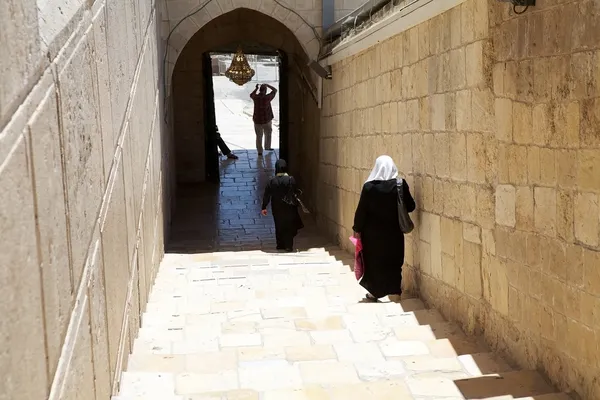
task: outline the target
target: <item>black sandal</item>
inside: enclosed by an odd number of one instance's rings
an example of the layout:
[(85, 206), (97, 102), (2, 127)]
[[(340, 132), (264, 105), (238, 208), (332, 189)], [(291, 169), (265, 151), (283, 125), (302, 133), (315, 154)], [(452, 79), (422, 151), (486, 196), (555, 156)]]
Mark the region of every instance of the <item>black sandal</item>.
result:
[(377, 302), (378, 300), (379, 299), (375, 297), (369, 293), (367, 293), (365, 297), (365, 299), (371, 302)]

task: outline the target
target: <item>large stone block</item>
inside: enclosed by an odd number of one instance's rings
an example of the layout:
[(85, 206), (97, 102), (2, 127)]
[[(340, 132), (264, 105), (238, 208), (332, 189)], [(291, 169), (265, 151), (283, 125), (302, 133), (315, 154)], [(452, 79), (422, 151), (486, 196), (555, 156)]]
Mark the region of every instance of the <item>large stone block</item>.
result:
[(523, 231), (531, 231), (534, 225), (534, 206), (533, 189), (530, 187), (516, 187), (516, 228)]
[(557, 237), (567, 242), (573, 242), (574, 238), (574, 207), (575, 201), (573, 191), (559, 189), (557, 193)]
[(573, 244), (569, 244), (567, 247), (567, 260), (568, 268), (566, 268), (567, 283), (574, 287), (581, 289), (584, 285), (584, 278), (583, 255), (583, 250), (581, 246)]
[(467, 131), (471, 130), (472, 126), (471, 94), (472, 93), (468, 90), (456, 92), (456, 126), (458, 131)]
[(490, 89), (476, 89), (472, 91), (472, 117), (473, 129), (479, 132), (494, 132), (495, 121), (494, 112), (494, 104), (495, 100), (493, 94)]
[(584, 269), (584, 287), (587, 292), (597, 297), (600, 297), (600, 268), (597, 266), (600, 265), (600, 252), (594, 251), (595, 250), (583, 249), (584, 255), (583, 259)]
[(72, 301), (74, 292), (69, 261), (65, 202), (63, 182), (63, 175), (56, 94), (55, 88), (51, 87), (29, 123), (36, 199), (36, 216), (39, 235), (40, 259), (43, 286), (49, 373), (53, 376), (57, 366), (70, 317)]
[(463, 195), (463, 201), (462, 220), (469, 222), (474, 222), (478, 220), (478, 216), (477, 215), (478, 211), (477, 200), (477, 190), (476, 186), (472, 185), (462, 185)]
[(130, 89), (133, 77), (134, 66), (137, 61), (137, 55), (130, 47), (131, 39), (129, 35), (130, 27), (128, 21), (128, 5), (124, 2), (116, 0), (107, 0), (106, 9), (106, 35), (111, 96), (113, 131), (116, 136), (119, 133), (123, 124), (128, 100), (130, 96)]
[(479, 225), (483, 228), (491, 229), (494, 227), (495, 219), (495, 198), (493, 189), (488, 187), (479, 187), (477, 191), (477, 221)]
[[(128, 253), (128, 247), (133, 247), (134, 243), (128, 244), (127, 227), (122, 221), (126, 221), (125, 193), (122, 175), (118, 173), (112, 191), (108, 200), (106, 219), (101, 231), (104, 268), (104, 275), (106, 295), (107, 320), (111, 378), (114, 378), (117, 366), (118, 354), (120, 346), (121, 330), (125, 313), (127, 293), (130, 274), (130, 269)], [(121, 168), (121, 164), (116, 164), (119, 173)]]
[(121, 165), (119, 174), (123, 175), (123, 179), (125, 190), (126, 218), (127, 234), (128, 243), (132, 243), (128, 247), (128, 260), (132, 260), (138, 233), (139, 217), (139, 213), (136, 213), (135, 202), (135, 191), (132, 158), (132, 149), (130, 135), (129, 124), (126, 124), (124, 131), (125, 138), (123, 143), (122, 154), (120, 160)]
[(466, 46), (466, 69), (467, 87), (478, 87), (483, 86), (486, 82), (486, 72), (484, 69), (484, 41), (477, 41)]
[(580, 189), (584, 190), (599, 191), (600, 189), (600, 174), (597, 172), (600, 171), (600, 150), (580, 150), (577, 155), (577, 184)]
[(112, 166), (116, 147), (120, 132), (114, 129), (112, 118), (111, 90), (110, 85), (111, 77), (109, 73), (109, 64), (106, 39), (106, 30), (105, 7), (101, 7), (100, 11), (94, 16), (93, 24), (94, 34), (94, 47), (95, 65), (97, 76), (98, 88), (99, 98), (98, 96), (99, 113), (101, 128), (105, 183), (109, 178), (110, 170)]
[(487, 275), (483, 275), (484, 279), (483, 286), (489, 286), (490, 294), (490, 301), (492, 308), (507, 317), (509, 311), (508, 296), (509, 287), (508, 280), (506, 273), (506, 263), (495, 257), (491, 258), (492, 265), (490, 268), (491, 273), (489, 277), (489, 281), (485, 281)]
[[(582, 101), (581, 105), (580, 140), (582, 146), (596, 147), (600, 146), (600, 100), (596, 99), (587, 99)], [(596, 61), (596, 65), (598, 77), (598, 81), (600, 82), (600, 62)], [(600, 59), (600, 55), (597, 55), (597, 59)]]
[(548, 104), (538, 104), (533, 107), (532, 122), (532, 139), (533, 143), (543, 146), (549, 144), (549, 139), (552, 133), (551, 126), (552, 117), (550, 109)]
[(496, 131), (496, 138), (501, 141), (506, 142), (512, 142), (513, 134), (513, 104), (510, 99), (502, 98), (496, 98), (495, 103)]
[(514, 227), (516, 223), (516, 191), (514, 186), (506, 185), (499, 185), (496, 189), (496, 206), (495, 211), (496, 219), (496, 223), (506, 226)]
[(439, 133), (434, 135), (434, 144), (435, 154), (434, 158), (435, 174), (437, 177), (446, 178), (450, 176), (450, 150), (449, 135), (446, 133)]
[(534, 190), (534, 209), (535, 229), (539, 232), (549, 236), (556, 236), (556, 211), (557, 207), (556, 196), (556, 190), (553, 188), (536, 187)]
[(461, 185), (457, 183), (453, 182), (444, 183), (443, 188), (444, 192), (443, 213), (450, 217), (458, 218), (461, 216), (462, 208), (462, 196)]
[(484, 183), (486, 174), (486, 153), (484, 136), (480, 134), (469, 134), (467, 137), (467, 177), (470, 182), (479, 183)]
[(47, 398), (49, 385), (46, 354), (41, 280), (36, 241), (34, 200), (29, 156), (27, 152), (27, 143), (21, 136), (4, 162), (0, 171), (0, 188), (7, 188), (0, 193), (0, 219), (2, 226), (0, 233), (0, 243), (10, 244), (10, 251), (0, 252), (0, 285), (3, 289), (0, 304), (0, 336), (5, 350), (0, 353), (0, 384), (4, 398), (9, 399), (25, 398), (38, 399)]
[[(600, 8), (595, 0), (584, 0), (577, 3), (576, 9), (572, 18), (575, 17), (578, 22), (573, 32), (573, 48), (576, 49), (597, 48), (598, 41), (600, 37), (598, 30), (600, 26), (598, 19), (600, 15)], [(571, 8), (575, 8), (573, 4)]]
[(88, 300), (87, 296), (85, 304), (80, 311), (84, 313), (79, 321), (79, 326), (77, 326), (73, 333), (76, 337), (73, 346), (69, 355), (71, 357), (68, 369), (67, 369), (64, 383), (59, 398), (67, 400), (89, 400), (95, 396), (95, 381), (92, 351), (92, 341), (91, 336), (89, 306)]
[[(450, 51), (450, 64), (446, 67), (450, 68), (451, 76), (450, 84), (450, 89), (454, 91), (462, 89), (468, 84), (468, 86), (474, 86), (480, 83), (482, 79), (483, 71), (482, 53), (477, 51), (481, 49), (481, 43), (478, 42), (464, 48), (458, 48)], [(466, 60), (470, 60), (467, 64)]]
[(509, 177), (509, 182), (510, 182), (516, 185), (526, 185), (527, 183), (528, 168), (527, 167), (527, 153), (528, 147), (524, 146), (512, 145), (508, 147), (507, 156), (508, 167)]
[(441, 227), (440, 216), (435, 214), (431, 214), (430, 221), (430, 233), (431, 255), (430, 259), (432, 276), (438, 279), (442, 279), (443, 270), (442, 269), (442, 260), (441, 258), (442, 254), (441, 231)]
[(3, 126), (17, 106), (17, 102), (24, 94), (24, 89), (30, 86), (35, 75), (39, 74), (43, 55), (38, 29), (37, 0), (7, 0), (0, 3), (0, 17), (3, 22), (0, 28), (0, 40), (3, 44), (4, 50), (11, 57), (3, 57), (0, 61), (0, 71), (2, 71), (2, 81), (0, 85), (0, 126)]
[(528, 144), (532, 142), (532, 110), (531, 105), (519, 102), (514, 102), (513, 107), (514, 124), (512, 133), (515, 142), (519, 144)]
[(424, 164), (423, 167), (424, 172), (431, 176), (435, 176), (435, 174), (434, 135), (432, 134), (426, 134), (422, 136), (421, 147), (421, 153), (423, 157)]
[(472, 42), (475, 38), (474, 15), (474, 4), (473, 0), (467, 0), (460, 6), (461, 10), (462, 38), (462, 43), (465, 44)]
[(549, 78), (551, 74), (552, 67), (551, 58), (535, 58), (533, 61), (533, 69), (534, 77), (546, 77), (546, 79), (534, 79), (533, 93), (536, 99), (536, 101), (545, 103), (550, 101), (552, 97), (552, 82)]
[(96, 258), (92, 266), (92, 270), (90, 282), (88, 289), (88, 295), (90, 312), (91, 340), (92, 352), (94, 363), (94, 373), (96, 396), (97, 399), (108, 398), (112, 395), (111, 387), (112, 381), (109, 354), (106, 295), (106, 290), (104, 280), (104, 268), (103, 251), (99, 244)]
[(438, 94), (430, 97), (430, 109), (431, 125), (431, 129), (435, 131), (445, 131), (445, 114), (446, 116), (445, 107), (445, 98), (443, 94)]
[(587, 245), (594, 246), (598, 246), (600, 233), (599, 228), (599, 218), (600, 212), (598, 195), (595, 193), (578, 193), (575, 198), (574, 210), (575, 235), (576, 239)]
[(454, 134), (450, 136), (451, 143), (450, 144), (450, 174), (453, 179), (463, 181), (467, 179), (467, 160), (466, 137), (462, 134)]
[(540, 173), (540, 183), (545, 186), (556, 186), (556, 158), (555, 153), (557, 152), (553, 149), (541, 148), (539, 153)]
[(88, 37), (84, 36), (78, 44), (70, 61), (59, 75), (59, 82), (62, 132), (66, 170), (66, 181), (71, 242), (72, 264), (74, 287), (78, 287), (80, 281), (93, 227), (97, 219), (104, 187), (104, 181), (102, 157), (102, 137), (98, 134), (99, 130), (96, 73), (93, 63), (92, 51)]
[(550, 145), (554, 147), (558, 147), (575, 148), (579, 146), (579, 142), (580, 122), (581, 118), (580, 113), (580, 106), (578, 102), (572, 102), (570, 103), (559, 103), (554, 110), (553, 117), (555, 132), (550, 138)]

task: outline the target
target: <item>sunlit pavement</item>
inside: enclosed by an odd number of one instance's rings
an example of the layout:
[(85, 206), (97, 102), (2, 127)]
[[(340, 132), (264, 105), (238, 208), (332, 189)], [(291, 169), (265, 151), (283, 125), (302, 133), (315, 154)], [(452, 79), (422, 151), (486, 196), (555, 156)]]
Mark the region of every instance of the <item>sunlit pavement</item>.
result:
[[(217, 124), (222, 137), (229, 147), (235, 153), (241, 149), (256, 149), (255, 140), (254, 125), (251, 117), (253, 104), (249, 95), (255, 88), (256, 82), (249, 83), (241, 87), (231, 82), (226, 78), (222, 76), (216, 76), (213, 80), (215, 99), (215, 108), (217, 119)], [(275, 117), (273, 124), (272, 145), (278, 148), (279, 138), (279, 93), (272, 102), (272, 106)], [(276, 87), (278, 87), (277, 82), (266, 82)]]

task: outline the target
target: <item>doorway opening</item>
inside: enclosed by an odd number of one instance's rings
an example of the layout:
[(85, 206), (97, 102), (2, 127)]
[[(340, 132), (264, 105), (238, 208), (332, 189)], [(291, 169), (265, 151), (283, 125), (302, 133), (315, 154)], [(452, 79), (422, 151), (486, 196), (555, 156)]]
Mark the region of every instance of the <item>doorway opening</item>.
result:
[(254, 125), (252, 120), (253, 110), (253, 102), (249, 95), (254, 91), (257, 85), (267, 84), (273, 86), (277, 92), (271, 104), (274, 116), (272, 123), (272, 148), (279, 150), (280, 95), (279, 90), (279, 57), (270, 55), (246, 54), (247, 58), (251, 67), (256, 71), (252, 80), (241, 87), (231, 81), (225, 76), (225, 72), (231, 63), (233, 54), (211, 53), (212, 75), (216, 121), (221, 136), (229, 148), (234, 152), (238, 150), (246, 150), (251, 151), (256, 150), (255, 143)]
[[(233, 48), (205, 53), (206, 70), (211, 76), (205, 75), (206, 88), (208, 92), (206, 96), (205, 113), (209, 116), (206, 120), (207, 143), (206, 150), (206, 166), (207, 180), (216, 183), (220, 180), (219, 170), (223, 163), (233, 162), (241, 151), (251, 158), (258, 158), (257, 141), (253, 119), (254, 102), (249, 95), (264, 83), (276, 90), (271, 106), (273, 113), (270, 144), (265, 134), (262, 139), (263, 155), (270, 154), (270, 158), (277, 158), (282, 154), (287, 153), (287, 110), (286, 57), (284, 52), (274, 49), (265, 50), (262, 44), (259, 52), (244, 51), (249, 63), (256, 73), (250, 82), (240, 86), (230, 80), (224, 75), (230, 65), (234, 54)], [(213, 122), (218, 129), (209, 129)], [(253, 49), (246, 44), (245, 48)]]

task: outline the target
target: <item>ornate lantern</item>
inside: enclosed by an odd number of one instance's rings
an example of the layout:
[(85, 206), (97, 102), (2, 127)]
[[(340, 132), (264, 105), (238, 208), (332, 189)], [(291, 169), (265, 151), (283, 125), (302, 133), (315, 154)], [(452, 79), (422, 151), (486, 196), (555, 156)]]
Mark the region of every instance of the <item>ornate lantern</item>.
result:
[(252, 79), (256, 72), (250, 67), (246, 57), (242, 51), (241, 47), (239, 47), (236, 53), (233, 57), (231, 64), (225, 73), (225, 76), (230, 80), (240, 86), (242, 86), (247, 83)]

